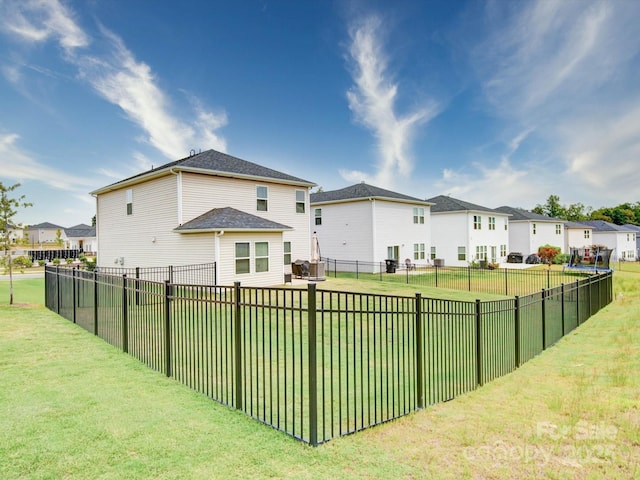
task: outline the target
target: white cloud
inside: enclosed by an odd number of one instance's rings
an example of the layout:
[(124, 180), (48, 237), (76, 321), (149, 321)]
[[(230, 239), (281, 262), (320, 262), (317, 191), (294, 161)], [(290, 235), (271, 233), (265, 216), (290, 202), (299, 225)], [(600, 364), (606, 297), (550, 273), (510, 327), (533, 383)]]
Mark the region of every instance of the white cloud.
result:
[(19, 182), (27, 180), (31, 180), (39, 182), (56, 189), (81, 194), (79, 193), (87, 192), (92, 183), (90, 179), (79, 177), (74, 175), (46, 165), (35, 160), (27, 153), (17, 146), (19, 135), (12, 133), (0, 134), (0, 171), (3, 177)]
[[(217, 131), (228, 123), (226, 113), (214, 113), (206, 109), (199, 100), (188, 118), (183, 120), (173, 112), (170, 98), (159, 86), (150, 66), (142, 61), (138, 61), (119, 36), (105, 28), (101, 27), (100, 43), (90, 38), (74, 20), (74, 13), (57, 0), (31, 0), (13, 4), (2, 8), (8, 13), (0, 20), (1, 28), (15, 39), (28, 43), (44, 42), (53, 38), (66, 52), (62, 59), (78, 68), (78, 74), (104, 99), (120, 108), (128, 118), (145, 132), (144, 141), (170, 159), (183, 158), (193, 148), (226, 150), (226, 141)], [(20, 71), (14, 66), (2, 68), (5, 77), (13, 81), (17, 88)], [(106, 44), (106, 52), (99, 52), (102, 43)]]
[(400, 176), (407, 177), (413, 169), (413, 159), (411, 153), (411, 143), (417, 128), (431, 119), (438, 113), (434, 103), (419, 106), (412, 112), (402, 115), (396, 114), (396, 103), (398, 96), (398, 85), (394, 83), (388, 71), (388, 59), (380, 39), (382, 35), (382, 19), (372, 15), (352, 24), (349, 31), (351, 41), (348, 59), (355, 85), (347, 93), (348, 103), (356, 121), (364, 126), (372, 132), (377, 141), (379, 161), (375, 175), (362, 172), (341, 170), (340, 174), (346, 179), (353, 181), (364, 180), (381, 186), (392, 187), (394, 177)]

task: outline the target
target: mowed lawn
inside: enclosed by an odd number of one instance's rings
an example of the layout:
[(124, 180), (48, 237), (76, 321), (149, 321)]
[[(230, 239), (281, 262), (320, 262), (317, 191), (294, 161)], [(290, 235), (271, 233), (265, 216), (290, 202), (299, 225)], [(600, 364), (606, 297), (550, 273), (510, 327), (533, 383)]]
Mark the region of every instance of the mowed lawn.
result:
[[(458, 398), (377, 427), (312, 448), (194, 392), (156, 372), (43, 307), (43, 280), (17, 280), (14, 285), (16, 306), (8, 306), (8, 282), (0, 283), (0, 478), (146, 478), (503, 478), (640, 478), (640, 270), (629, 264), (614, 276), (615, 301), (555, 345), (514, 372)], [(390, 288), (357, 283), (353, 287), (370, 290)], [(333, 288), (330, 279), (321, 287)]]

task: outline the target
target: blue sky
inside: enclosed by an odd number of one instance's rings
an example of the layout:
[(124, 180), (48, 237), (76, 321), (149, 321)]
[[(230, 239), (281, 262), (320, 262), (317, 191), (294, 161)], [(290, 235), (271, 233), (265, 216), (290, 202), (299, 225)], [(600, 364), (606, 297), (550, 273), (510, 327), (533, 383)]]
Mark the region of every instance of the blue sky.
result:
[(17, 182), (34, 207), (20, 211), (16, 221), (31, 224), (49, 221), (66, 227), (90, 221), (95, 212), (94, 189), (197, 151), (212, 148), (313, 181), (328, 191), (362, 181), (424, 199), (444, 193), (489, 207), (508, 205), (530, 209), (554, 193), (566, 204), (579, 202), (596, 208), (640, 201), (640, 2), (632, 0), (599, 2), (562, 0), (477, 2), (421, 0), (370, 1), (216, 0), (0, 0), (0, 179), (6, 186)]

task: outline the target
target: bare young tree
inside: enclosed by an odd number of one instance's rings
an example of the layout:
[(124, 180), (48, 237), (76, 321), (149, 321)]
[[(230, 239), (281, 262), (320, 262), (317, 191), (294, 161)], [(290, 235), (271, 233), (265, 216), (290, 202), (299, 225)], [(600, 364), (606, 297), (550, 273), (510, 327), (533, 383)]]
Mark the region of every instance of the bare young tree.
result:
[(17, 213), (19, 208), (25, 208), (33, 205), (25, 200), (25, 195), (14, 198), (12, 192), (21, 186), (18, 183), (6, 188), (0, 181), (0, 245), (4, 251), (6, 265), (8, 266), (10, 287), (9, 291), (10, 297), (10, 305), (12, 305), (14, 298), (13, 287), (12, 264), (11, 248), (9, 230), (13, 218)]

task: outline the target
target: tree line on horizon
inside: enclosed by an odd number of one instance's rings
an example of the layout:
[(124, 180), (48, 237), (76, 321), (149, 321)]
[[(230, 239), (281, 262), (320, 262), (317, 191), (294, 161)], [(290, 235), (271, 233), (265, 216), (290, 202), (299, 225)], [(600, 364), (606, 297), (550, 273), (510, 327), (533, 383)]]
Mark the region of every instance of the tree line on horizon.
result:
[(560, 203), (560, 198), (556, 195), (550, 195), (544, 204), (538, 204), (532, 210), (532, 212), (551, 217), (569, 221), (603, 220), (618, 225), (623, 225), (627, 224), (640, 225), (640, 202), (630, 203), (623, 203), (614, 207), (603, 207), (596, 210), (589, 206), (586, 206), (581, 203), (576, 203), (566, 206)]

